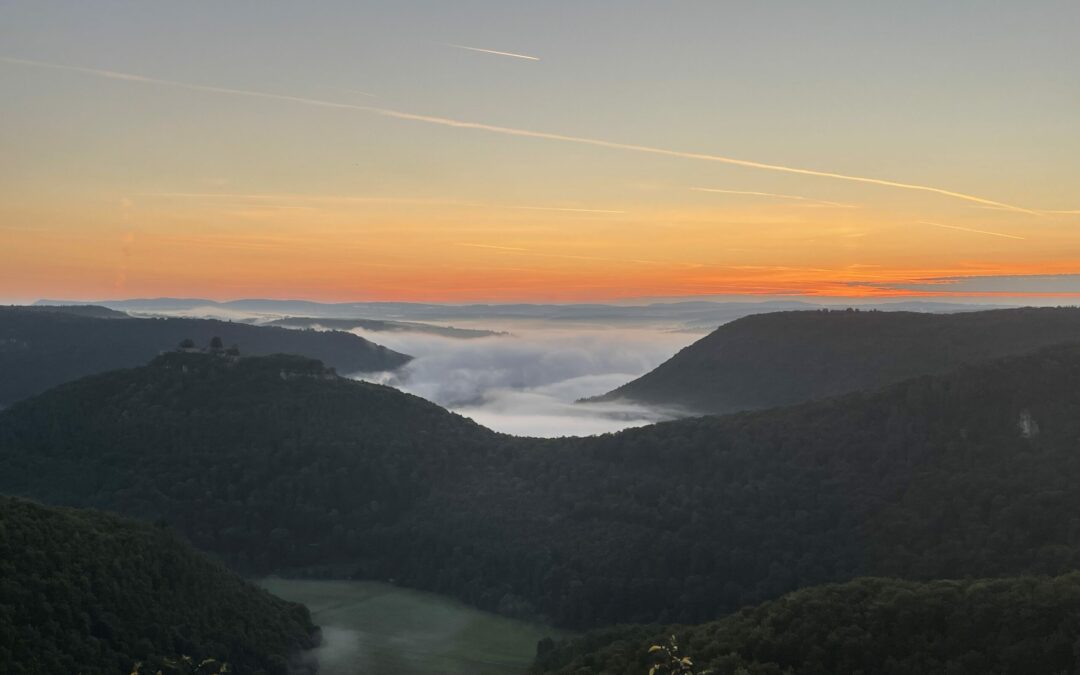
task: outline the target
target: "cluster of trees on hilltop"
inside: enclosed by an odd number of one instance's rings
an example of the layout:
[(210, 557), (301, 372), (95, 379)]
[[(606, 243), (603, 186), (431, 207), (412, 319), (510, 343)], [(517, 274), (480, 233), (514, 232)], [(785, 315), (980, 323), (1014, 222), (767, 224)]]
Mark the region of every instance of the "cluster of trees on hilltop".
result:
[(845, 675), (1026, 675), (1030, 673), (1074, 673), (1080, 669), (1080, 651), (1075, 647), (1080, 630), (1080, 572), (1054, 578), (1036, 577), (920, 583), (870, 577), (839, 585), (807, 588), (713, 622), (692, 626), (620, 626), (603, 629), (556, 644), (543, 643), (532, 671), (536, 675), (642, 675), (650, 670), (652, 645), (665, 645), (671, 636), (693, 664), (693, 672), (715, 675)]
[(876, 392), (763, 412), (677, 421), (595, 438), (542, 440), (501, 436), (413, 396), (384, 387), (332, 378), (317, 363), (281, 357), (220, 360), (197, 354), (170, 354), (145, 367), (77, 381), (0, 413), (0, 490), (64, 504), (98, 506), (149, 519), (165, 518), (194, 541), (244, 571), (358, 575), (451, 594), (476, 605), (510, 614), (541, 616), (565, 626), (593, 626), (621, 622), (695, 622), (811, 585), (875, 574), (922, 579), (1026, 573), (1059, 573), (1080, 567), (1080, 452), (1080, 346), (987, 363), (945, 376), (920, 378)]
[(871, 390), (919, 375), (945, 373), (963, 364), (1030, 352), (1049, 346), (1080, 341), (1080, 308), (1026, 308), (947, 314), (845, 310), (794, 311), (754, 315), (731, 322), (684, 349), (649, 373), (593, 400), (626, 399), (708, 413), (726, 413), (788, 405), (861, 390)]
[(191, 549), (168, 529), (134, 522), (96, 512), (52, 508), (0, 496), (0, 671), (8, 675), (114, 675), (130, 673), (139, 662), (160, 667), (170, 662), (183, 663), (185, 655), (197, 664), (208, 658), (227, 662), (234, 673), (284, 675), (305, 672), (305, 667), (293, 658), (299, 651), (313, 647), (318, 637), (306, 607), (280, 600)]
[(227, 345), (238, 345), (246, 355), (265, 355), (279, 353), (297, 354), (319, 359), (343, 373), (392, 370), (408, 362), (409, 357), (351, 334), (339, 332), (310, 332), (203, 319), (168, 318), (164, 319), (111, 319), (90, 310), (74, 312), (71, 308), (37, 307), (0, 307), (0, 408), (58, 385), (91, 374), (143, 364), (162, 352), (175, 349), (182, 339), (190, 339), (203, 346), (216, 336)]

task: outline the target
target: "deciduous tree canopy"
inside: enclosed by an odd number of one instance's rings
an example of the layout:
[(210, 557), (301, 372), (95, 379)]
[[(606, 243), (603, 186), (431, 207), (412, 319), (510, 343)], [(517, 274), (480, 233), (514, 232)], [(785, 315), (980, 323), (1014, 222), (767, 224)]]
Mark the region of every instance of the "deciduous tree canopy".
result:
[(1074, 646), (1080, 631), (1080, 573), (1054, 578), (1038, 577), (921, 583), (875, 578), (805, 589), (716, 621), (695, 626), (628, 626), (607, 628), (565, 641), (540, 653), (533, 671), (534, 675), (641, 675), (649, 670), (649, 645), (664, 645), (673, 634), (683, 653), (692, 660), (695, 672), (716, 675), (874, 675), (1026, 675), (1032, 673), (1074, 673), (1080, 668), (1080, 655)]
[(216, 658), (229, 662), (235, 672), (287, 675), (290, 656), (314, 645), (315, 632), (306, 607), (280, 600), (195, 551), (166, 528), (137, 523), (98, 512), (46, 507), (16, 499), (0, 497), (0, 671), (7, 675), (113, 675), (129, 673), (137, 662), (157, 658)]

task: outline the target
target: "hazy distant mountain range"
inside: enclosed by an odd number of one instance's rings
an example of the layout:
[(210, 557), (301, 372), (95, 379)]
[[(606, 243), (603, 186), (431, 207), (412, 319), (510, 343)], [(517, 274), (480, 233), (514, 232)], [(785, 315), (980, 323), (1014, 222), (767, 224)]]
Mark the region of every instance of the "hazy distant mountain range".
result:
[(291, 317), (269, 321), (263, 325), (278, 326), (289, 328), (323, 329), (347, 331), (358, 329), (374, 332), (413, 333), (422, 333), (452, 338), (465, 339), (506, 335), (504, 332), (476, 329), (469, 329), (420, 323), (388, 320), (353, 318), (345, 319), (335, 318)]
[[(396, 302), (363, 302), (329, 303), (287, 300), (249, 299), (221, 302), (205, 299), (153, 298), (149, 299), (105, 300), (92, 303), (118, 310), (150, 314), (224, 315), (229, 312), (266, 318), (295, 317), (430, 321), (477, 321), (486, 319), (596, 322), (607, 324), (660, 323), (676, 329), (709, 330), (746, 315), (787, 310), (818, 309), (836, 305), (789, 300), (733, 302), (698, 300), (636, 304), (469, 304), (463, 305)], [(953, 312), (989, 309), (987, 305), (939, 302), (908, 301), (892, 303), (879, 303), (859, 306), (894, 311)], [(60, 300), (38, 300), (37, 305), (86, 304)]]

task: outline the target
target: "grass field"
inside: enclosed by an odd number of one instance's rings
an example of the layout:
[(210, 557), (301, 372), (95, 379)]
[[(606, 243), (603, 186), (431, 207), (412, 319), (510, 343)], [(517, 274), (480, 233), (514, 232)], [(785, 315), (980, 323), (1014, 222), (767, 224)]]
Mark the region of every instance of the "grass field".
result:
[(427, 673), (505, 675), (523, 673), (533, 660), (537, 641), (546, 636), (556, 638), (564, 633), (545, 626), (518, 621), (475, 609), (441, 596), (374, 582), (291, 580), (268, 578), (258, 582), (279, 597), (306, 604), (311, 610), (315, 621), (324, 628), (324, 644), (315, 654), (321, 664), (320, 675), (357, 675), (361, 673), (390, 673), (399, 674)]

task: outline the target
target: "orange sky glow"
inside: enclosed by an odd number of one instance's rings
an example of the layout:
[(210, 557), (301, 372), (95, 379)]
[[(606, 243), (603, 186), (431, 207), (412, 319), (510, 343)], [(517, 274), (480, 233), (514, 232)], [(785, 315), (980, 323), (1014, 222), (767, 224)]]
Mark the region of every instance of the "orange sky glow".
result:
[[(1076, 298), (1075, 285), (957, 287), (950, 278), (1080, 275), (1080, 146), (1076, 50), (1062, 6), (1024, 13), (1009, 7), (981, 10), (976, 17), (932, 4), (887, 9), (828, 3), (810, 18), (832, 41), (753, 3), (686, 8), (685, 15), (634, 2), (621, 19), (579, 7), (566, 15), (583, 34), (493, 5), (480, 23), (436, 7), (373, 13), (343, 4), (334, 27), (308, 15), (257, 17), (222, 7), (208, 16), (177, 6), (166, 21), (150, 10), (110, 21), (85, 7), (79, 21), (30, 9), (0, 9), (0, 107), (0, 300), (200, 297), (221, 300), (250, 297), (441, 302), (596, 301), (685, 296), (976, 297)], [(992, 42), (955, 30), (978, 19), (982, 32), (1008, 36)], [(891, 26), (890, 40), (870, 39), (867, 26)], [(417, 15), (432, 19), (405, 30)]]

